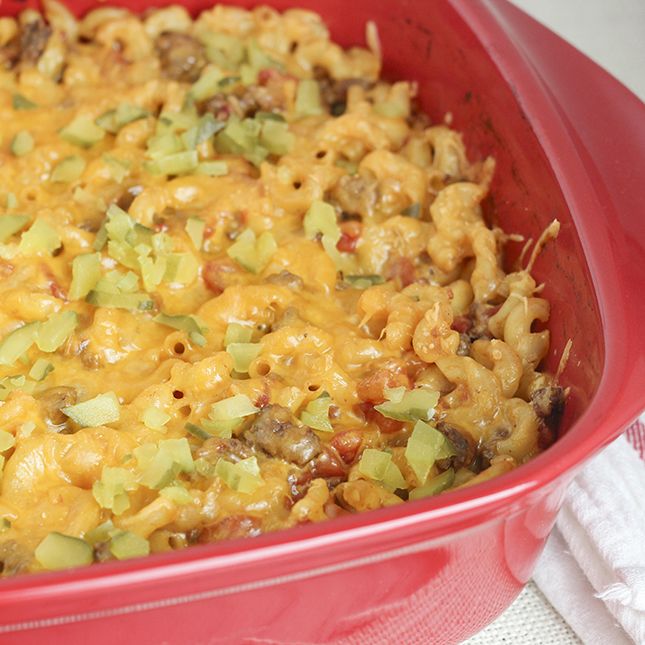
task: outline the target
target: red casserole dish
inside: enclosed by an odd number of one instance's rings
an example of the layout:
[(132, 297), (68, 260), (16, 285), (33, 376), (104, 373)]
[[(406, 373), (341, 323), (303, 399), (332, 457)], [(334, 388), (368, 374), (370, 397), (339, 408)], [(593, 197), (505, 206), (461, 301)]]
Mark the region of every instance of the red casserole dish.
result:
[[(561, 40), (503, 0), (436, 0), (432, 2), (353, 0), (350, 17), (343, 0), (273, 0), (277, 9), (298, 6), (316, 9), (328, 23), (334, 39), (345, 45), (361, 42), (366, 20), (376, 21), (384, 45), (385, 76), (419, 80), (422, 103), (436, 121), (451, 111), (455, 128), (465, 133), (470, 156), (494, 155), (498, 164), (488, 210), (506, 229), (535, 238), (555, 216), (563, 223), (560, 238), (542, 254), (534, 271), (554, 309), (550, 324), (553, 341), (546, 368), (554, 369), (568, 337), (574, 346), (561, 382), (572, 387), (559, 442), (522, 468), (478, 486), (386, 509), (245, 540), (208, 545), (174, 553), (66, 572), (30, 576), (0, 581), (0, 639), (10, 643), (77, 642), (112, 643), (120, 637), (136, 643), (241, 642), (458, 642), (485, 626), (510, 604), (529, 578), (551, 528), (569, 481), (588, 458), (617, 436), (645, 406), (645, 298), (645, 218), (639, 215), (645, 202), (645, 106), (617, 82)], [(0, 2), (0, 14), (13, 14), (27, 7), (27, 2)], [(117, 0), (113, 3), (141, 10), (153, 2)], [(69, 4), (80, 14), (95, 4), (85, 0)], [(207, 6), (198, 0), (185, 3), (194, 12)]]

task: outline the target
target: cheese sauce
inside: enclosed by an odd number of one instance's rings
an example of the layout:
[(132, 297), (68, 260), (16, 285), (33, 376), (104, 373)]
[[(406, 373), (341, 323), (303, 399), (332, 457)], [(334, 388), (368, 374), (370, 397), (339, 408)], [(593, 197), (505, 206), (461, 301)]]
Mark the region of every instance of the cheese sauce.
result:
[(507, 472), (539, 452), (549, 441), (565, 397), (553, 378), (537, 369), (549, 346), (549, 331), (532, 331), (534, 321), (546, 322), (550, 310), (527, 269), (504, 273), (501, 261), (506, 234), (485, 224), (481, 205), (494, 170), (493, 160), (469, 161), (459, 133), (430, 121), (417, 106), (415, 83), (379, 81), (380, 55), (371, 24), (371, 48), (342, 49), (331, 41), (323, 20), (309, 11), (213, 7), (194, 19), (178, 6), (138, 15), (105, 6), (76, 21), (62, 5), (49, 1), (43, 15), (27, 9), (18, 19), (0, 18), (0, 446), (3, 467), (0, 497), (0, 559), (3, 575), (69, 567), (261, 533), (425, 497)]

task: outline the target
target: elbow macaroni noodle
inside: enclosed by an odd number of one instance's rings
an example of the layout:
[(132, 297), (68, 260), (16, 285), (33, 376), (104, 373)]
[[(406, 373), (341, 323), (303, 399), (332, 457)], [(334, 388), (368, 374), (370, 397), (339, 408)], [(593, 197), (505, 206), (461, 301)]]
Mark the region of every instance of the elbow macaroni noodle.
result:
[[(470, 163), (460, 134), (417, 111), (415, 83), (380, 81), (379, 42), (373, 25), (369, 28), (371, 48), (343, 49), (331, 41), (323, 20), (310, 11), (213, 7), (194, 19), (178, 5), (136, 16), (125, 9), (102, 7), (77, 20), (58, 1), (46, 0), (43, 15), (28, 9), (17, 18), (0, 18), (0, 388), (0, 451), (3, 465), (0, 496), (0, 559), (3, 575), (140, 555), (233, 537), (246, 536), (394, 504), (475, 483), (511, 470), (540, 452), (562, 401), (556, 380), (538, 369), (549, 348), (549, 307), (527, 269), (505, 274), (501, 261), (505, 236), (485, 223), (482, 208), (495, 165), (492, 160)], [(435, 441), (431, 458), (414, 443), (419, 435)], [(409, 403), (412, 393), (426, 403)]]

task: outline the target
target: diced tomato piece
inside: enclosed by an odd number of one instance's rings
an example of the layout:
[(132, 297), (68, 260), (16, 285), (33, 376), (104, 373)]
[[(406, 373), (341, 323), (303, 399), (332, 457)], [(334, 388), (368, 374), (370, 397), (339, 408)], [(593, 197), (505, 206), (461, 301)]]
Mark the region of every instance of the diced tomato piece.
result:
[(49, 286), (50, 292), (53, 296), (62, 300), (67, 300), (67, 294), (65, 290), (59, 285), (56, 280), (51, 281)]
[(281, 73), (277, 70), (272, 68), (267, 68), (259, 71), (258, 76), (258, 83), (261, 85), (265, 85), (271, 80)]
[(42, 263), (41, 266), (42, 271), (45, 276), (47, 280), (47, 284), (49, 291), (51, 295), (62, 300), (67, 300), (67, 294), (66, 290), (61, 287), (55, 275), (51, 270), (46, 264)]
[(416, 278), (416, 270), (412, 261), (406, 257), (398, 257), (391, 260), (385, 270), (385, 278), (388, 280), (396, 280), (400, 281), (401, 285), (405, 287), (415, 282)]
[(6, 277), (10, 275), (15, 269), (14, 265), (10, 263), (0, 259), (0, 277)]
[(337, 244), (337, 249), (342, 252), (352, 253), (355, 251), (362, 232), (362, 224), (358, 221), (351, 220), (340, 223), (341, 236)]
[(339, 455), (332, 449), (328, 449), (323, 452), (313, 461), (311, 470), (314, 477), (331, 478), (346, 476), (346, 467)]
[(261, 409), (265, 407), (269, 404), (270, 398), (269, 393), (265, 392), (258, 397), (254, 404), (255, 406), (256, 407)]
[(342, 252), (353, 253), (356, 249), (359, 237), (352, 237), (346, 233), (342, 233), (340, 238), (337, 244), (337, 249)]
[(298, 80), (293, 75), (282, 72), (274, 68), (267, 68), (259, 71), (258, 76), (258, 84), (264, 86), (275, 82), (282, 83), (287, 80)]
[(373, 403), (382, 403), (385, 399), (384, 389), (403, 386), (407, 388), (411, 385), (408, 375), (403, 370), (402, 366), (393, 364), (393, 365), (376, 369), (370, 374), (359, 381), (357, 385), (357, 393), (359, 398), (363, 401)]
[(202, 273), (202, 277), (207, 288), (216, 295), (221, 294), (225, 288), (234, 283), (234, 275), (240, 271), (235, 264), (226, 260), (220, 260), (218, 261), (207, 261), (204, 265)]
[(353, 430), (346, 430), (337, 433), (330, 442), (330, 444), (337, 452), (345, 464), (350, 465), (354, 462), (357, 454), (362, 442), (360, 432)]
[(453, 321), (451, 328), (456, 331), (460, 333), (468, 333), (472, 327), (472, 321), (469, 317), (465, 316), (457, 316)]

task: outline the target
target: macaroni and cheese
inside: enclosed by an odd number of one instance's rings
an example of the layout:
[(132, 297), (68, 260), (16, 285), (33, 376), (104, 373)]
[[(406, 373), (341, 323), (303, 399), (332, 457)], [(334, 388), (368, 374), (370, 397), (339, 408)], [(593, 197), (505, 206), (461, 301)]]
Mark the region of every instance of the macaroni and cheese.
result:
[(502, 250), (512, 236), (486, 224), (481, 208), (495, 167), (492, 159), (469, 162), (460, 133), (428, 119), (417, 107), (415, 83), (380, 81), (380, 52), (375, 25), (368, 25), (368, 48), (343, 49), (331, 41), (323, 20), (310, 11), (213, 7), (194, 19), (179, 5), (135, 15), (122, 8), (100, 7), (78, 21), (62, 5), (49, 0), (42, 14), (27, 9), (17, 18), (0, 18), (0, 456), (3, 465), (0, 498), (0, 559), (3, 575), (75, 566), (261, 533), (432, 496), (507, 472), (536, 455), (549, 442), (564, 398), (556, 378), (537, 370), (549, 347), (549, 306), (527, 267), (504, 273)]

